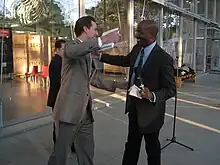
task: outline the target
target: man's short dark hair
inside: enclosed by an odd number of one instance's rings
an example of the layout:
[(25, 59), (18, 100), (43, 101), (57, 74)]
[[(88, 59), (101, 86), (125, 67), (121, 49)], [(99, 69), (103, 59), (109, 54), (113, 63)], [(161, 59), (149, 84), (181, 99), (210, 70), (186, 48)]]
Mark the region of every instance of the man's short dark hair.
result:
[(62, 44), (65, 44), (66, 41), (62, 39), (58, 39), (57, 41), (56, 39), (55, 45), (55, 49), (58, 49), (62, 47)]
[(92, 26), (92, 22), (96, 22), (95, 18), (91, 16), (84, 16), (80, 18), (76, 21), (76, 22), (74, 31), (76, 36), (77, 37), (78, 37), (82, 34), (84, 30), (83, 28), (85, 27), (90, 28)]

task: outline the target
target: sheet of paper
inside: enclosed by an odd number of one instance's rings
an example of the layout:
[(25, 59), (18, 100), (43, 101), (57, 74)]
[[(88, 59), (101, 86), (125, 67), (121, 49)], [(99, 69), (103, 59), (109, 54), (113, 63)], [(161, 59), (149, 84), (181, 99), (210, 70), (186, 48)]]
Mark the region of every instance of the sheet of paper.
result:
[(114, 48), (114, 43), (110, 43), (102, 45), (101, 49), (99, 50), (102, 51), (108, 50)]
[(103, 32), (102, 36), (104, 36), (112, 32), (119, 31), (119, 28), (114, 28), (116, 29), (112, 29), (105, 32)]
[(141, 89), (139, 88), (135, 85), (133, 85), (129, 90), (129, 95), (136, 97), (140, 99), (142, 99), (140, 92)]

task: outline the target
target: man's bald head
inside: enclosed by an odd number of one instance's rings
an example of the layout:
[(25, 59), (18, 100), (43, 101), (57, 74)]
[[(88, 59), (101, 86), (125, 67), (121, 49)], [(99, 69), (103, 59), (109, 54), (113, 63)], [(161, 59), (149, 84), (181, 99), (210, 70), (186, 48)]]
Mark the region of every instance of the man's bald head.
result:
[(156, 22), (152, 20), (144, 20), (140, 22), (140, 24), (143, 28), (144, 29), (145, 29), (156, 39), (158, 31), (158, 26)]
[(158, 26), (156, 22), (152, 20), (145, 20), (141, 21), (138, 25), (136, 32), (136, 36), (135, 36), (138, 40), (138, 41), (142, 40), (141, 41), (142, 46), (144, 44), (145, 46), (149, 45), (155, 41), (157, 37), (158, 30)]

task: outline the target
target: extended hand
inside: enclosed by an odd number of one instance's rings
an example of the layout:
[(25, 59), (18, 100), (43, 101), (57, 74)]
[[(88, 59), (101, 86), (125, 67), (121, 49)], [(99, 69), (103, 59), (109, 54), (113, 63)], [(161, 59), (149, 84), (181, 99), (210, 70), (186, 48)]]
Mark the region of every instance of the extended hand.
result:
[(99, 59), (101, 55), (100, 51), (98, 50), (93, 50), (91, 53), (92, 58), (95, 59)]
[(152, 92), (150, 92), (149, 88), (143, 87), (145, 88), (141, 90), (140, 93), (142, 97), (142, 98), (149, 99), (153, 99), (153, 95)]
[(118, 31), (114, 31), (116, 32), (112, 32), (106, 35), (101, 37), (102, 42), (103, 44), (112, 43), (112, 42), (115, 43), (119, 42), (121, 35)]

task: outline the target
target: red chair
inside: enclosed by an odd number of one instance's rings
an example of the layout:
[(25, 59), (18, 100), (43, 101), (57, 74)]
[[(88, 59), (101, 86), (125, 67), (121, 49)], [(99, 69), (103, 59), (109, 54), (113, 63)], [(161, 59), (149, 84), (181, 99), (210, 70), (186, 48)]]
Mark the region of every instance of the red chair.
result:
[(49, 74), (48, 70), (48, 66), (44, 66), (43, 64), (42, 69), (42, 76), (43, 78), (47, 78)]
[(48, 66), (43, 65), (42, 67), (42, 71), (41, 76), (43, 79), (43, 87), (47, 87), (48, 85), (48, 77), (49, 75)]
[(25, 73), (25, 76), (26, 78), (31, 77), (31, 80), (33, 78), (35, 82), (36, 80), (36, 79), (38, 76), (38, 66), (33, 66), (32, 71), (31, 73)]

